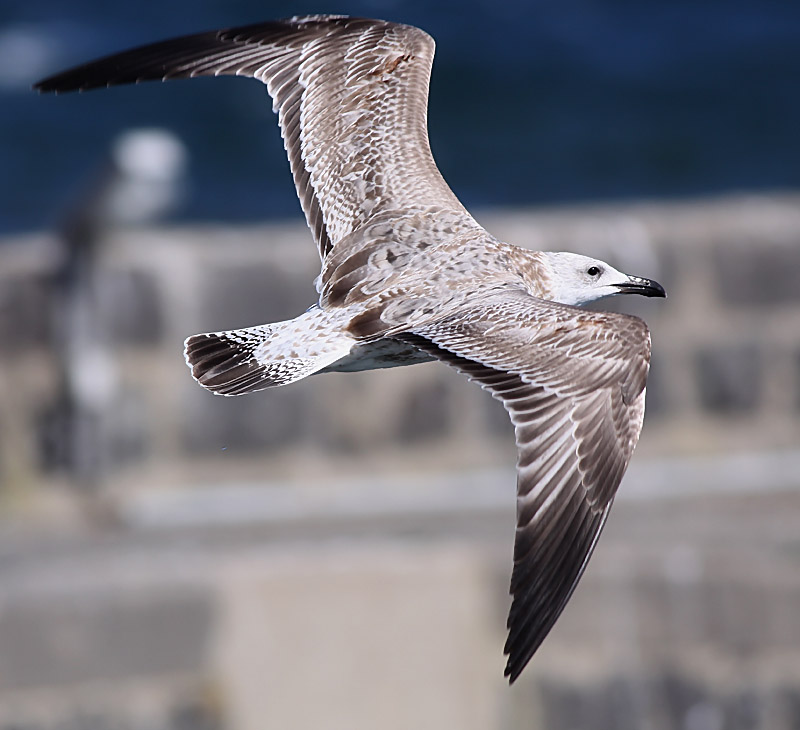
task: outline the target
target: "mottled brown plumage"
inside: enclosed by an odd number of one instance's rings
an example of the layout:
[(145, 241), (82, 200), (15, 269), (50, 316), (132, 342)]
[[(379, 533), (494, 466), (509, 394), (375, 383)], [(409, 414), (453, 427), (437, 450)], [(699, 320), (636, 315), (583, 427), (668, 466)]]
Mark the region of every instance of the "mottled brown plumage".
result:
[(185, 353), (195, 379), (215, 394), (238, 395), (299, 380), (314, 373), (391, 367), (438, 359), (466, 375), (503, 403), (514, 425), (518, 450), (517, 520), (506, 673), (514, 681), (554, 624), (587, 565), (641, 430), (651, 342), (644, 322), (625, 315), (586, 311), (570, 306), (621, 293), (665, 296), (656, 282), (626, 275), (599, 261), (567, 253), (532, 252), (498, 241), (475, 222), (446, 184), (432, 159), (426, 129), (428, 84), (434, 49), (433, 39), (417, 28), (383, 21), (339, 16), (308, 16), (168, 40), (95, 61), (39, 82), (38, 90), (61, 92), (149, 80), (236, 74), (265, 82), (278, 116), (298, 195), (321, 257), (318, 304), (291, 321), (189, 337)]

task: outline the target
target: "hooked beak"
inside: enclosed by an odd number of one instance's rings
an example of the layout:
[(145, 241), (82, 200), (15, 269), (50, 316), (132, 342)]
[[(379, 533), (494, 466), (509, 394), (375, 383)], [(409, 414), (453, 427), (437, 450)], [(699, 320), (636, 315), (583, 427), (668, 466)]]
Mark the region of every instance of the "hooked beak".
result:
[(621, 294), (637, 294), (649, 297), (657, 297), (666, 298), (667, 295), (665, 289), (658, 283), (652, 280), (640, 277), (633, 276), (629, 276), (628, 281), (615, 285)]

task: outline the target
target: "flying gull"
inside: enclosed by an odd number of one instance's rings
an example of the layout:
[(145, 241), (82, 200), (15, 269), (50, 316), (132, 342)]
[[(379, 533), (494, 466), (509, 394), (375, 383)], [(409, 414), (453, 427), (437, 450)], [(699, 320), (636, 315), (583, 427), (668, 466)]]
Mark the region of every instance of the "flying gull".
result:
[(278, 118), (297, 192), (321, 258), (317, 304), (291, 321), (188, 337), (184, 353), (195, 380), (215, 394), (239, 395), (290, 383), (319, 372), (366, 370), (440, 359), (501, 400), (514, 425), (517, 447), (517, 520), (505, 675), (513, 683), (551, 629), (578, 583), (600, 534), (642, 427), (651, 338), (644, 322), (632, 316), (579, 309), (582, 304), (626, 292), (663, 298), (665, 289), (652, 280), (626, 275), (601, 261), (570, 253), (535, 252), (499, 241), (480, 226), (459, 202), (433, 162), (427, 134), (427, 95), (435, 41), (419, 28), (384, 21), (328, 15), (313, 15), (166, 40), (94, 61), (39, 82), (35, 88), (43, 92), (63, 92), (151, 80), (226, 75), (253, 77), (266, 84)]

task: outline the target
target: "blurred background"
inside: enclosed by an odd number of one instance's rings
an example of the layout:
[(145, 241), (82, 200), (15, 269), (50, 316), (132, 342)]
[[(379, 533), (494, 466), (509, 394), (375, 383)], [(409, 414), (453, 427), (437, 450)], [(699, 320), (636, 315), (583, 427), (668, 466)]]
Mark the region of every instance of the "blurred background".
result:
[[(0, 6), (0, 562), (0, 730), (262, 730), (266, 728), (364, 728), (746, 730), (800, 728), (800, 7), (788, 0), (495, 2), (349, 1), (333, 7), (247, 0), (122, 4), (5, 0)], [(579, 251), (664, 284), (667, 301), (615, 301), (602, 306), (645, 316), (653, 333), (653, 358), (643, 436), (595, 556), (561, 619), (514, 688), (504, 684), (502, 653), (514, 519), (514, 434), (500, 405), (440, 364), (360, 374), (327, 375), (247, 398), (215, 399), (190, 380), (180, 347), (187, 335), (290, 318), (313, 303), (318, 260), (296, 200), (275, 119), (262, 85), (231, 79), (203, 79), (54, 97), (31, 93), (34, 80), (91, 58), (165, 37), (308, 12), (340, 12), (388, 18), (422, 26), (438, 40), (429, 119), (433, 151), (448, 182), (481, 222), (499, 238), (530, 248)]]

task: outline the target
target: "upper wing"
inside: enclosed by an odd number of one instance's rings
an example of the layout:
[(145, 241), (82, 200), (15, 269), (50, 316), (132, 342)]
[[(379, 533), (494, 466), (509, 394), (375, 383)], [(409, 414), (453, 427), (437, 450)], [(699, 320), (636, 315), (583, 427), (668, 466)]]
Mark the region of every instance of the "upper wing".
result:
[(518, 449), (517, 522), (511, 590), (513, 599), (508, 620), (509, 636), (504, 650), (509, 656), (505, 673), (513, 683), (560, 615), (583, 572), (606, 519), (616, 491), (637, 442), (643, 419), (645, 386), (651, 352), (648, 329), (641, 320), (624, 315), (582, 310), (536, 299), (521, 293), (493, 295), (477, 308), (416, 331), (410, 339), (418, 347), (453, 366), (502, 401), (514, 425)]
[(435, 206), (467, 214), (438, 171), (432, 157), (427, 134), (428, 86), (435, 42), (419, 28), (382, 21), (338, 16), (315, 15), (177, 38), (123, 52), (75, 68), (43, 80), (33, 87), (41, 91), (63, 92), (151, 80), (163, 80), (198, 76), (237, 75), (256, 78), (265, 83), (274, 102), (300, 201), (323, 259), (334, 245), (379, 212), (416, 205)]

